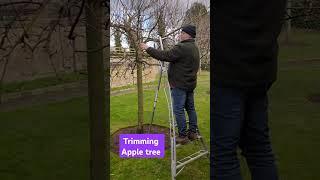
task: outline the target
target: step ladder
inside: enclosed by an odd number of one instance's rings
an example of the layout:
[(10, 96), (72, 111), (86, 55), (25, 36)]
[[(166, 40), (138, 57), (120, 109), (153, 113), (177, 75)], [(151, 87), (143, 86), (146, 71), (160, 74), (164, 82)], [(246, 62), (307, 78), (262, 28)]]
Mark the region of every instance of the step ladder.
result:
[[(209, 159), (209, 152), (203, 138), (200, 133), (199, 129), (197, 129), (197, 135), (198, 135), (197, 139), (189, 143), (197, 144), (200, 146), (200, 150), (197, 151), (189, 155), (178, 160), (177, 157), (177, 148), (181, 148), (185, 146), (184, 145), (178, 144), (176, 144), (176, 135), (177, 135), (176, 131), (177, 125), (174, 117), (172, 100), (171, 95), (171, 89), (168, 81), (167, 79), (164, 89), (164, 91), (168, 107), (169, 116), (170, 132), (170, 139), (171, 145), (170, 143), (171, 155), (171, 176), (172, 180), (175, 180), (176, 178), (182, 171), (186, 165), (206, 155)], [(152, 123), (153, 123), (154, 115), (158, 98), (158, 94), (160, 89), (161, 83), (161, 81), (163, 74), (166, 74), (167, 69), (164, 62), (159, 62), (160, 64), (160, 74), (157, 88), (156, 90), (154, 102), (152, 114), (151, 121), (149, 128), (149, 133)], [(159, 36), (159, 39), (161, 50), (163, 50), (163, 38)]]

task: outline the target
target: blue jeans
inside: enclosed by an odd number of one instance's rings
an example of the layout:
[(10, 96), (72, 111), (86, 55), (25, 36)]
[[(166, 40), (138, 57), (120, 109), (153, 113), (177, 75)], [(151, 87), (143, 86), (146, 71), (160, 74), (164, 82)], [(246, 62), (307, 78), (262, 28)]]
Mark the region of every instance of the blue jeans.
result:
[(182, 136), (186, 136), (187, 134), (187, 124), (186, 122), (185, 109), (187, 113), (189, 118), (189, 131), (196, 132), (197, 132), (197, 116), (194, 104), (194, 93), (193, 91), (189, 91), (178, 88), (171, 88), (171, 94), (173, 102), (173, 109), (178, 128), (179, 135)]
[(268, 125), (268, 99), (267, 92), (270, 87), (266, 86), (264, 87), (260, 87), (248, 89), (225, 88), (219, 87), (213, 87), (213, 90), (211, 98), (211, 150), (210, 159), (211, 179), (216, 180), (241, 180), (241, 177), (239, 161), (237, 157), (237, 148), (239, 147), (242, 155), (246, 158), (246, 161), (251, 173), (252, 180), (278, 180), (278, 175), (275, 160), (270, 141)]

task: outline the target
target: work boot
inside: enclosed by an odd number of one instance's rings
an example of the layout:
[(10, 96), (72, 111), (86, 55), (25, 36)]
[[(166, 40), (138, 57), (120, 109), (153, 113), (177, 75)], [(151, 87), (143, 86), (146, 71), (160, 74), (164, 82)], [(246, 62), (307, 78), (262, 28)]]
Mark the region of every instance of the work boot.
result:
[(187, 136), (178, 135), (180, 136), (176, 137), (176, 144), (179, 144), (183, 145), (189, 142), (189, 140)]
[(189, 140), (191, 140), (192, 141), (197, 139), (198, 138), (198, 134), (197, 133), (192, 131), (188, 131), (188, 136)]

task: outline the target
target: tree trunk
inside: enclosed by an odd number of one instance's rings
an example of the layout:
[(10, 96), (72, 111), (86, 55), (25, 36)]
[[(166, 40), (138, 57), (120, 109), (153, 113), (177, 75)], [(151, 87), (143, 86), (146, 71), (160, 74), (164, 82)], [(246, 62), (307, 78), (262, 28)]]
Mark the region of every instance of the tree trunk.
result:
[[(291, 31), (291, 19), (288, 19), (286, 25), (286, 32), (285, 39), (285, 43), (289, 44)], [(292, 5), (290, 0), (287, 2), (287, 13), (290, 18), (291, 16), (291, 9)]]
[(75, 39), (71, 40), (72, 42), (72, 49), (73, 53), (72, 51), (73, 55), (72, 53), (73, 63), (73, 72), (76, 73), (78, 72), (77, 68), (76, 55), (75, 50), (76, 52), (75, 45)]
[(4, 84), (4, 80), (6, 73), (9, 61), (9, 58), (6, 58), (4, 63), (4, 67), (1, 75), (0, 84), (0, 104), (2, 104), (2, 97), (4, 93), (4, 87), (3, 89)]
[(109, 132), (106, 131), (107, 125), (109, 122), (109, 117), (107, 120), (106, 96), (104, 80), (105, 80), (104, 76), (105, 74), (104, 69), (102, 45), (102, 9), (101, 2), (97, 0), (88, 0), (86, 8), (86, 29), (87, 51), (88, 49), (87, 58), (88, 82), (89, 110), (90, 124), (90, 180), (103, 180), (110, 179), (109, 174), (110, 169), (107, 165), (107, 159), (109, 159)]
[(142, 57), (142, 53), (140, 49), (138, 48), (136, 48), (137, 52), (136, 50), (137, 69), (137, 80), (138, 98), (138, 126), (137, 133), (143, 133), (143, 129), (144, 115), (144, 111), (143, 100), (144, 102), (143, 93), (143, 76), (142, 61), (141, 63)]
[[(48, 55), (48, 58), (53, 71), (54, 71), (55, 77), (56, 77), (58, 81), (62, 81), (62, 79), (59, 75), (57, 68), (56, 68), (52, 59), (52, 57), (49, 47), (50, 49), (50, 42), (47, 43), (49, 44), (47, 44), (45, 49)], [(32, 61), (33, 63), (34, 57), (34, 52), (32, 52)], [(32, 65), (32, 63), (30, 64)], [(32, 74), (34, 74), (33, 72)]]

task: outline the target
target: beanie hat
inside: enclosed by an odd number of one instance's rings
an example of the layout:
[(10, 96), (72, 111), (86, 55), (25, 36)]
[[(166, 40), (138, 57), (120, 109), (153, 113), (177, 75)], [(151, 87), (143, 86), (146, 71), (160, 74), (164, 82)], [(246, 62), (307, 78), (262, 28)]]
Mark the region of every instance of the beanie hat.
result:
[(196, 27), (192, 25), (186, 25), (182, 27), (182, 31), (188, 34), (193, 38), (197, 37), (196, 36)]

